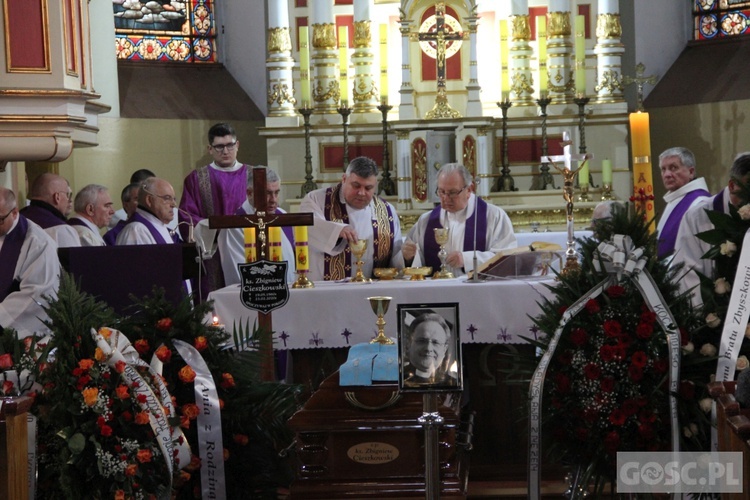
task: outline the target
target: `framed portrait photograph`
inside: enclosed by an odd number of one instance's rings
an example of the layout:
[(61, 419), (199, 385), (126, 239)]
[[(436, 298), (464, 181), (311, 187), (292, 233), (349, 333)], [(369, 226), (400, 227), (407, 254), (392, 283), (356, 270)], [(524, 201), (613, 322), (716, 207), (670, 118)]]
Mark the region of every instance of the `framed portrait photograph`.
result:
[(435, 303), (433, 304), (399, 304), (397, 309), (398, 325), (399, 387), (402, 391), (422, 392), (435, 391), (461, 391), (463, 386), (458, 303)]

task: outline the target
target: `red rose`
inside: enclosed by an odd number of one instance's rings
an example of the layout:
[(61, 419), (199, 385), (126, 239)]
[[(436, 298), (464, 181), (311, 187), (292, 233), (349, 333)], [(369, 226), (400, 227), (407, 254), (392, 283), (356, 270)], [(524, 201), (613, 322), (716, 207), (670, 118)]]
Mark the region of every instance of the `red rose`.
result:
[(587, 378), (593, 380), (598, 379), (601, 375), (601, 370), (599, 366), (594, 363), (588, 363), (584, 368), (584, 373)]
[(636, 335), (641, 339), (646, 340), (650, 339), (653, 332), (653, 325), (648, 323), (641, 322), (637, 326), (636, 331)]
[(0, 355), (0, 369), (5, 370), (11, 369), (14, 365), (14, 363), (12, 357), (9, 353), (5, 353), (5, 354)]
[(135, 341), (134, 346), (137, 352), (142, 355), (147, 353), (151, 347), (146, 339), (139, 339)]
[(116, 393), (118, 398), (122, 399), (126, 399), (130, 397), (130, 394), (127, 386), (120, 384), (116, 389)]
[(185, 365), (178, 373), (178, 376), (181, 381), (185, 383), (190, 383), (194, 381), (196, 377), (196, 373), (189, 365)]
[(684, 328), (680, 327), (679, 330), (680, 336), (681, 346), (686, 346), (690, 341), (690, 336), (689, 334)]
[(624, 411), (618, 408), (616, 408), (610, 413), (609, 417), (609, 421), (614, 425), (618, 426), (622, 426), (625, 422), (627, 417)]
[(632, 365), (628, 368), (628, 373), (631, 380), (635, 382), (639, 382), (643, 377), (643, 372), (642, 368)]
[(601, 346), (599, 350), (599, 354), (603, 362), (610, 362), (614, 360), (616, 356), (617, 352), (617, 347), (606, 344)]
[(588, 338), (587, 332), (581, 328), (574, 328), (571, 333), (571, 342), (575, 345), (579, 347), (583, 346), (587, 342)]
[(622, 326), (618, 321), (614, 320), (608, 320), (604, 322), (603, 327), (605, 334), (609, 337), (619, 337), (622, 332)]
[(222, 380), (220, 384), (222, 388), (227, 389), (234, 388), (235, 386), (235, 382), (233, 377), (232, 374), (228, 373), (223, 373), (222, 376)]
[(151, 450), (147, 449), (139, 449), (137, 452), (136, 457), (139, 462), (144, 463), (151, 462), (152, 458), (152, 454)]
[(612, 298), (617, 298), (622, 297), (625, 293), (625, 288), (619, 285), (613, 285), (606, 289), (606, 293)]
[(632, 365), (637, 367), (642, 368), (647, 364), (648, 358), (645, 352), (641, 351), (637, 351), (631, 356), (631, 361)]
[(159, 360), (164, 363), (168, 363), (171, 359), (172, 353), (170, 349), (165, 345), (161, 345), (156, 351), (155, 354)]
[(249, 439), (247, 435), (243, 434), (235, 434), (233, 437), (234, 442), (243, 446), (247, 445), (249, 441)]
[(205, 336), (199, 336), (194, 339), (194, 346), (200, 353), (208, 347), (208, 342)]
[(115, 367), (115, 371), (120, 374), (124, 372), (126, 364), (124, 361), (120, 360), (116, 362)]
[(169, 331), (172, 327), (172, 319), (168, 317), (167, 318), (163, 318), (157, 321), (156, 326), (157, 329), (164, 332)]
[(591, 299), (586, 302), (585, 309), (586, 309), (588, 313), (592, 315), (597, 313), (600, 311), (600, 307), (596, 299)]
[(108, 437), (112, 435), (113, 431), (112, 427), (108, 425), (104, 425), (100, 427), (100, 432), (102, 436)]
[(653, 364), (654, 370), (658, 373), (666, 373), (667, 370), (669, 366), (668, 361), (660, 358), (660, 359), (655, 360)]
[(10, 380), (5, 380), (2, 385), (2, 393), (6, 395), (8, 395), (12, 393), (14, 386), (13, 382), (9, 381)]

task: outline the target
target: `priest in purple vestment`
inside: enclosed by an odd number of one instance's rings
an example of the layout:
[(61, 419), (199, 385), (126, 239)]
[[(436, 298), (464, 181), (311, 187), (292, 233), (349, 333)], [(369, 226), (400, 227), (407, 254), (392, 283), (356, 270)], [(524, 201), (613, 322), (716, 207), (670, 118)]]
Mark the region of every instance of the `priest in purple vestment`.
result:
[[(248, 166), (237, 161), (239, 142), (233, 127), (226, 123), (212, 125), (208, 133), (208, 151), (214, 162), (190, 172), (184, 181), (179, 214), (180, 221), (193, 226), (203, 219), (213, 215), (232, 215), (235, 211), (246, 199), (246, 182)], [(205, 262), (207, 271), (207, 279), (202, 281), (206, 286), (204, 293), (223, 287), (223, 276), (221, 271), (220, 256), (218, 252), (213, 258)], [(183, 239), (187, 240), (187, 231), (181, 228)]]
[(136, 211), (138, 204), (138, 194), (141, 183), (139, 182), (134, 182), (127, 185), (121, 192), (121, 201), (125, 215), (123, 219), (118, 220), (116, 224), (103, 236), (105, 243), (110, 246), (115, 246), (117, 237), (127, 223), (129, 219)]
[(81, 241), (75, 229), (67, 224), (67, 218), (73, 207), (73, 192), (67, 180), (59, 175), (52, 173), (43, 173), (34, 180), (29, 191), (29, 205), (21, 209), (20, 213), (29, 220), (34, 222), (56, 241), (58, 247), (76, 247), (81, 246)]
[(53, 297), (56, 293), (59, 285), (60, 265), (57, 254), (57, 245), (42, 228), (19, 213), (15, 195), (11, 190), (0, 186), (0, 332), (7, 328), (14, 328), (21, 338), (49, 331), (44, 322), (49, 319), (43, 308), (47, 297)]
[(659, 258), (667, 257), (674, 252), (678, 229), (681, 221), (688, 209), (702, 199), (710, 196), (704, 178), (695, 178), (695, 156), (689, 149), (682, 147), (674, 147), (664, 151), (659, 157), (662, 180), (667, 191), (664, 197), (666, 206), (657, 226), (658, 242), (657, 254)]
[(105, 246), (106, 244), (102, 237), (100, 230), (107, 227), (114, 212), (113, 204), (108, 189), (104, 186), (96, 184), (89, 184), (80, 190), (77, 194), (74, 201), (75, 214), (68, 221), (69, 225), (73, 226), (79, 235), (82, 246)]
[(126, 225), (117, 237), (116, 245), (125, 245), (168, 244), (180, 242), (179, 235), (170, 231), (167, 225), (173, 218), (173, 209), (176, 205), (175, 193), (173, 188), (169, 182), (163, 179), (153, 177), (144, 181), (138, 195), (138, 205), (135, 213), (129, 219)]

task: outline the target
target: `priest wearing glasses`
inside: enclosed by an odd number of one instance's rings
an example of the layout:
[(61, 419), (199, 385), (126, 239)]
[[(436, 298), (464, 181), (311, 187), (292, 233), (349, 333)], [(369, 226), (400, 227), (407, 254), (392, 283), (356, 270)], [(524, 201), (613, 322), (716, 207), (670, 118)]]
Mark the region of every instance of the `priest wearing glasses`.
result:
[(441, 265), (438, 255), (440, 247), (436, 241), (433, 229), (438, 228), (449, 228), (450, 239), (446, 246), (446, 266), (456, 276), (464, 275), (473, 270), (473, 254), (476, 247), (478, 264), (482, 264), (500, 251), (518, 246), (510, 219), (500, 207), (488, 204), (475, 195), (472, 176), (466, 167), (457, 163), (449, 163), (442, 166), (438, 174), (436, 194), (440, 197), (440, 204), (431, 211), (421, 215), (417, 222), (409, 232), (402, 248), (403, 257), (407, 266), (430, 266), (436, 271)]
[(170, 183), (163, 179), (152, 177), (144, 181), (138, 194), (138, 205), (135, 213), (129, 218), (128, 222), (118, 235), (116, 241), (116, 245), (133, 245), (166, 244), (176, 243), (180, 241), (179, 235), (169, 230), (167, 226), (173, 218), (173, 210), (177, 203), (174, 190)]

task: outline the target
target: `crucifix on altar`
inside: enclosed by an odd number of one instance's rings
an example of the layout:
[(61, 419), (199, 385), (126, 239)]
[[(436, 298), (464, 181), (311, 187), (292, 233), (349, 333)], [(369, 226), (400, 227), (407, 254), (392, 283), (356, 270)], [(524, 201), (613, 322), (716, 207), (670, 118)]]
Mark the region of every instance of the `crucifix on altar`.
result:
[(443, 2), (438, 2), (435, 7), (435, 30), (427, 33), (419, 33), (418, 38), (421, 41), (434, 42), (436, 46), (437, 92), (435, 103), (432, 109), (428, 111), (425, 117), (427, 119), (444, 118), (460, 118), (461, 114), (450, 106), (447, 100), (446, 87), (446, 47), (448, 42), (453, 41), (463, 40), (463, 33), (459, 32), (451, 32), (446, 29), (445, 18), (445, 6)]
[[(313, 213), (281, 214), (267, 214), (266, 185), (266, 169), (255, 167), (253, 171), (254, 200), (255, 214), (214, 216), (209, 217), (209, 227), (213, 229), (244, 228), (256, 228), (258, 245), (258, 261), (267, 260), (267, 247), (269, 227), (292, 226), (313, 226)], [(258, 326), (260, 330), (260, 339), (258, 349), (261, 356), (261, 376), (263, 381), (271, 381), (275, 380), (273, 349), (273, 340), (272, 319), (271, 312), (266, 313), (258, 310)]]

